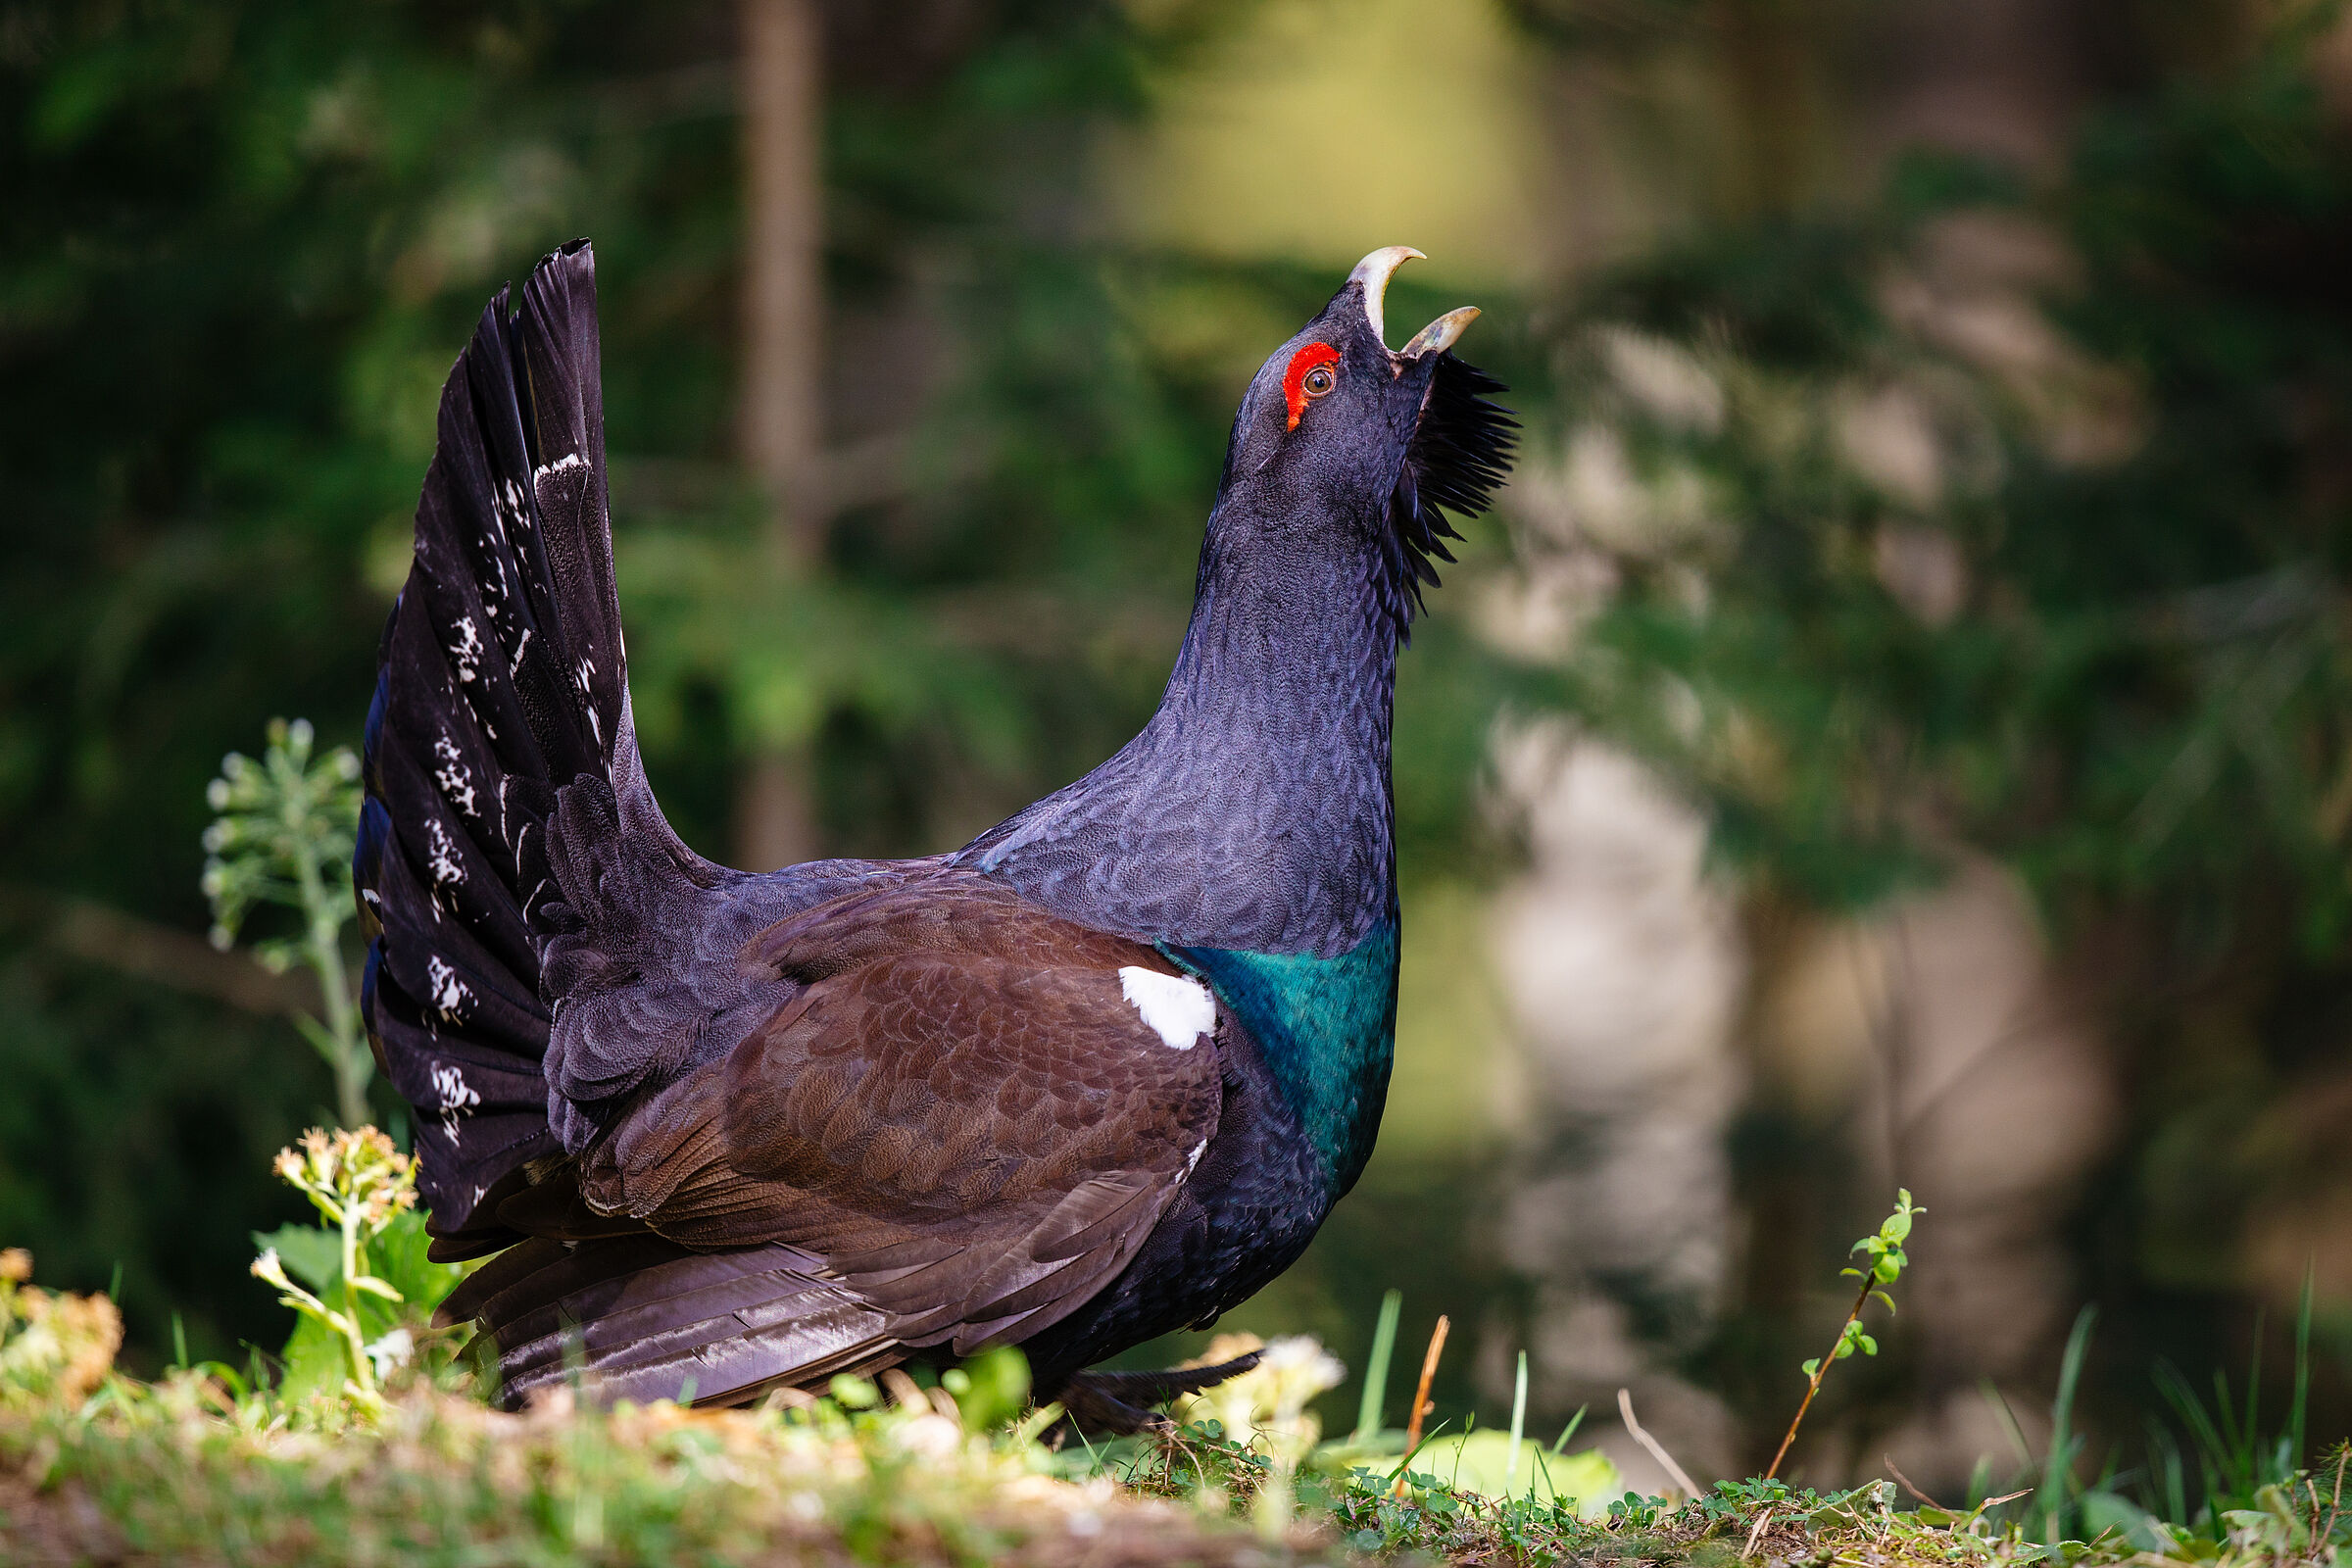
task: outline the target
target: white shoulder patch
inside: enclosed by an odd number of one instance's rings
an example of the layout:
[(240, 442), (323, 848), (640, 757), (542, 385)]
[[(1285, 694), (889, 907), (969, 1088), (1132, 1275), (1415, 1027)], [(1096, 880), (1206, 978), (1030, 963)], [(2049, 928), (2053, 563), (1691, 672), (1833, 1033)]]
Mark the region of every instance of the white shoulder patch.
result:
[(1158, 1033), (1165, 1044), (1175, 1050), (1190, 1050), (1214, 1027), (1215, 1007), (1213, 996), (1203, 984), (1186, 977), (1168, 975), (1139, 966), (1123, 966), (1119, 971), (1123, 997), (1136, 1008), (1145, 1023)]

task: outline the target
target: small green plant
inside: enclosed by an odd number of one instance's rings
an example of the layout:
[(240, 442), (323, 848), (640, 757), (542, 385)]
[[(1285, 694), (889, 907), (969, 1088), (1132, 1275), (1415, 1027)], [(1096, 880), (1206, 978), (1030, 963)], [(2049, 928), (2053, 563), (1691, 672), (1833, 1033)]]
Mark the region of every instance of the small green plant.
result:
[(279, 1290), (281, 1301), (339, 1340), (345, 1354), (345, 1393), (367, 1408), (380, 1404), (379, 1374), (407, 1360), (411, 1344), (403, 1327), (370, 1341), (361, 1303), (365, 1296), (397, 1305), (406, 1299), (401, 1290), (368, 1270), (368, 1248), (416, 1201), (415, 1156), (402, 1154), (384, 1133), (368, 1127), (329, 1134), (314, 1128), (295, 1147), (282, 1150), (274, 1165), (278, 1174), (310, 1200), (340, 1244), (336, 1260), (342, 1301), (338, 1308), (289, 1278), (276, 1247), (266, 1248), (252, 1265), (252, 1273)]
[(217, 816), (202, 838), (208, 856), (201, 884), (214, 912), (211, 942), (223, 952), (232, 947), (248, 914), (260, 904), (293, 907), (303, 919), (299, 935), (257, 942), (254, 956), (267, 967), (280, 974), (298, 962), (308, 963), (318, 984), (324, 1020), (300, 1015), (295, 1022), (334, 1074), (337, 1119), (348, 1128), (369, 1122), (367, 1090), (375, 1066), (362, 1030), (341, 945), (342, 926), (355, 915), (351, 865), (360, 802), (359, 761), (346, 747), (313, 760), (314, 730), (308, 721), (275, 719), (269, 725), (267, 750), (259, 760), (231, 752), (206, 797)]
[(1877, 1341), (1863, 1328), (1862, 1313), (1874, 1296), (1892, 1313), (1895, 1304), (1886, 1289), (1897, 1281), (1908, 1261), (1904, 1248), (1915, 1217), (1925, 1209), (1914, 1204), (1907, 1189), (1898, 1189), (1897, 1203), (1876, 1232), (1857, 1241), (1848, 1252), (1864, 1254), (1861, 1266), (1842, 1269), (1840, 1275), (1860, 1281), (1855, 1298), (1827, 1356), (1805, 1360), (1801, 1369), (1809, 1380), (1806, 1392), (1764, 1478), (1775, 1479), (1832, 1363), (1856, 1353), (1876, 1356)]

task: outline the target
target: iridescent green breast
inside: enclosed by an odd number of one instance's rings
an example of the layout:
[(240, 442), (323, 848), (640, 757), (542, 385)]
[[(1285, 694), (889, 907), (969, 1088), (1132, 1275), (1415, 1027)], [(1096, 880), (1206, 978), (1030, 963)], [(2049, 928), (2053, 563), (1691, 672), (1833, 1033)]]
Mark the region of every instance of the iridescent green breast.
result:
[(1321, 1157), (1335, 1197), (1352, 1187), (1373, 1148), (1392, 1067), (1396, 1002), (1398, 928), (1394, 918), (1379, 924), (1356, 949), (1334, 959), (1206, 948), (1168, 948), (1169, 956), (1202, 976), (1257, 1041), (1270, 1070)]

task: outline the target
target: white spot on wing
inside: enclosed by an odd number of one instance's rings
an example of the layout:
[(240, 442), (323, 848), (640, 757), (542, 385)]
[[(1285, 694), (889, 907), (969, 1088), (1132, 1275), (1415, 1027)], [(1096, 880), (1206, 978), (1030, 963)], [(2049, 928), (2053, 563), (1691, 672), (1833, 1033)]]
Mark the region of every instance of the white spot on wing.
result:
[(1122, 995), (1171, 1049), (1188, 1050), (1214, 1027), (1215, 1004), (1209, 990), (1198, 981), (1131, 965), (1119, 969)]
[(1188, 1155), (1186, 1165), (1186, 1174), (1188, 1178), (1197, 1167), (1205, 1151), (1207, 1140), (1203, 1139)]
[(549, 475), (574, 468), (585, 468), (587, 465), (582, 455), (574, 453), (565, 455), (549, 464), (540, 466), (533, 471), (534, 486)]

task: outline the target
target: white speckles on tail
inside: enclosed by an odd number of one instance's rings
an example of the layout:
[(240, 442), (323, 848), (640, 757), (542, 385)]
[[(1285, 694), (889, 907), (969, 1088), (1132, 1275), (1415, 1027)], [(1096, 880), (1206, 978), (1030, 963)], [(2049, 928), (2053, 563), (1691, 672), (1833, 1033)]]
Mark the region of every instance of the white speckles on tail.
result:
[(593, 737), (601, 749), (604, 741), (601, 731), (601, 723), (593, 701), (592, 682), (596, 667), (592, 658), (582, 657), (574, 671), (575, 684), (584, 702), (583, 709), (591, 728)]
[[(479, 1095), (466, 1082), (462, 1069), (454, 1064), (442, 1064), (432, 1068), (432, 1083), (437, 1099), (442, 1128), (453, 1146), (459, 1142), (459, 1120), (481, 1103)], [(478, 1189), (474, 1198), (478, 1203), (481, 1194)]]
[(1158, 1033), (1165, 1044), (1175, 1050), (1189, 1050), (1215, 1025), (1215, 1003), (1209, 990), (1199, 981), (1131, 965), (1119, 969), (1122, 995), (1135, 1007), (1145, 1023)]
[(428, 817), (425, 822), (427, 833), (427, 862), (436, 890), (455, 887), (466, 880), (465, 868), (458, 858), (455, 842), (438, 817)]
[(528, 514), (525, 497), (519, 484), (510, 477), (501, 476), (495, 485), (494, 514), (502, 525), (517, 531), (528, 526)]
[(454, 1024), (461, 1021), (461, 1010), (471, 996), (470, 990), (450, 965), (437, 956), (427, 956), (427, 978), (431, 991), (430, 1001), (445, 1022)]
[(478, 678), (484, 646), (472, 617), (470, 614), (460, 617), (456, 624), (458, 641), (450, 650), (462, 682), (470, 683)]
[(478, 816), (476, 792), (468, 769), (453, 737), (444, 729), (435, 740), (433, 750), (436, 760), (434, 775), (446, 799), (466, 815)]

